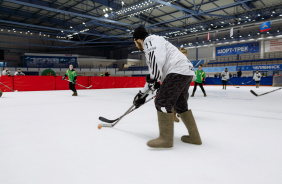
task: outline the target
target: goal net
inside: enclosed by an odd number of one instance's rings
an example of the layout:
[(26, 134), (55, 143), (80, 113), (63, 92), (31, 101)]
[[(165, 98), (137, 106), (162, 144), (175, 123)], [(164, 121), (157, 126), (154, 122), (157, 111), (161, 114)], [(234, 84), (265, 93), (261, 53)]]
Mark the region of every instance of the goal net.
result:
[(273, 76), (273, 86), (276, 87), (282, 87), (282, 75), (277, 75)]

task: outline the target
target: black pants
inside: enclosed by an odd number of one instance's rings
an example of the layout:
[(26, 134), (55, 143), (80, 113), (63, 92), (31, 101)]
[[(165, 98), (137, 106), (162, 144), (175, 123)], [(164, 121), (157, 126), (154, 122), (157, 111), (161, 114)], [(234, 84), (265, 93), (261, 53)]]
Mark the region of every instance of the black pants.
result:
[(197, 85), (199, 85), (203, 93), (205, 93), (205, 91), (203, 87), (203, 85), (204, 84), (195, 82), (193, 92), (194, 94), (197, 88)]
[(227, 81), (223, 80), (222, 79), (222, 83), (223, 87), (227, 85)]
[(180, 113), (182, 113), (188, 110), (187, 98), (188, 90), (192, 81), (193, 76), (188, 76), (177, 74), (171, 73), (173, 74), (168, 74), (163, 82), (160, 87), (159, 92), (155, 100), (155, 105), (157, 110), (161, 112), (170, 113), (172, 112), (172, 108), (174, 108), (175, 112)]
[(69, 89), (73, 91), (74, 92), (76, 92), (75, 84), (74, 84), (71, 82), (69, 82)]
[(260, 81), (256, 81), (255, 80), (256, 84), (260, 84)]

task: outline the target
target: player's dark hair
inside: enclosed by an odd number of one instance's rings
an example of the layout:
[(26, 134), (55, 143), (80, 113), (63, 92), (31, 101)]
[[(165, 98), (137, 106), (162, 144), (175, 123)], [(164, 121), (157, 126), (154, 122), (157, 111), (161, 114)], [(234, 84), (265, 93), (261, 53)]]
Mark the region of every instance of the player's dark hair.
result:
[(202, 64), (198, 65), (202, 67)]
[(143, 40), (149, 35), (145, 28), (141, 25), (135, 29), (133, 35), (133, 39), (136, 40), (140, 39)]

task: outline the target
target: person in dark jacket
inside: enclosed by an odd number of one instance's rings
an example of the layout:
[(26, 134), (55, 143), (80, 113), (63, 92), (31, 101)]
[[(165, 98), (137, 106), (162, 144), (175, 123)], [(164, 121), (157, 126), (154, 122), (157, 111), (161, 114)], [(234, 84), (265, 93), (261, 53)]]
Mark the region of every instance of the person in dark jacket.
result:
[(110, 76), (109, 72), (105, 71), (105, 76)]
[(241, 77), (242, 75), (242, 74), (240, 67), (237, 73), (237, 77)]

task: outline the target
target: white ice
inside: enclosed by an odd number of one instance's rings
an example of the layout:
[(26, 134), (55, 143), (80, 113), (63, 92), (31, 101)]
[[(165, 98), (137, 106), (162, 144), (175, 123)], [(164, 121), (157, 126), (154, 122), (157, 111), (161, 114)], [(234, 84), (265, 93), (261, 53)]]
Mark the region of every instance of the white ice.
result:
[(175, 123), (174, 144), (173, 149), (154, 149), (147, 147), (146, 142), (159, 135), (156, 112), (153, 101), (130, 114), (123, 119), (113, 128), (96, 129), (99, 122), (98, 117), (103, 116), (110, 119), (115, 119), (127, 110), (132, 104), (133, 98), (139, 89), (114, 89), (92, 90), (78, 90), (79, 97), (72, 97), (70, 91), (54, 91), (32, 92), (4, 93), (0, 100), (0, 184), (174, 184), (189, 183), (196, 184), (282, 184), (282, 100), (281, 96), (282, 90), (260, 97), (253, 96), (249, 91), (252, 89), (260, 93), (275, 89), (271, 87), (263, 87), (257, 90), (253, 87), (245, 87), (235, 88), (229, 85), (226, 91), (222, 90), (220, 86), (205, 86), (208, 97), (204, 98), (202, 92), (198, 89), (194, 98), (189, 97), (189, 107), (193, 111), (203, 142), (201, 146), (182, 143), (180, 137), (188, 132), (183, 123)]

